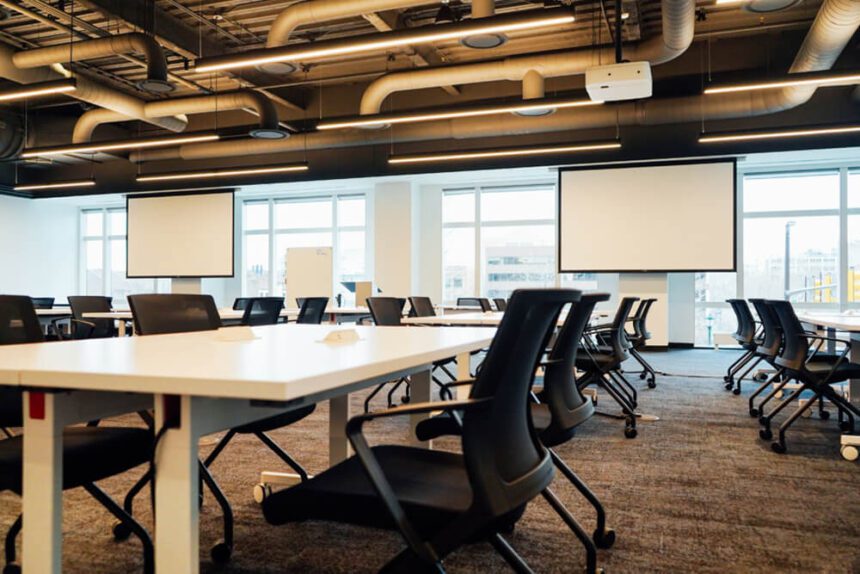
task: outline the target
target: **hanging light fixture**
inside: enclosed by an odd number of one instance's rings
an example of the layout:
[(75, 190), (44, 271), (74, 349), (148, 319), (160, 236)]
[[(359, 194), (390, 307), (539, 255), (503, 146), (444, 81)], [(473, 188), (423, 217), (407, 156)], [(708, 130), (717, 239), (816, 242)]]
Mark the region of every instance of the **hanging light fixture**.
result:
[(828, 71), (790, 74), (769, 80), (745, 82), (734, 84), (710, 86), (704, 90), (704, 94), (716, 94), (773, 89), (778, 89), (788, 87), (811, 86), (837, 86), (851, 85), (860, 83), (860, 72), (856, 71), (838, 72)]
[(815, 127), (768, 131), (762, 131), (740, 132), (700, 136), (698, 143), (720, 143), (744, 141), (750, 141), (804, 137), (811, 137), (831, 135), (840, 135), (860, 132), (860, 125), (847, 126)]
[(55, 182), (50, 183), (24, 184), (16, 185), (12, 188), (16, 191), (28, 191), (43, 190), (67, 188), (86, 187), (91, 187), (96, 185), (95, 180), (81, 180), (77, 181)]
[(307, 163), (295, 164), (269, 167), (224, 169), (171, 173), (167, 173), (146, 175), (137, 175), (136, 181), (142, 183), (169, 181), (175, 181), (199, 179), (208, 179), (225, 177), (269, 175), (274, 174), (306, 171), (310, 168)]
[(389, 164), (408, 164), (431, 163), (512, 157), (547, 155), (555, 155), (571, 153), (615, 149), (621, 149), (621, 144), (618, 140), (608, 142), (599, 142), (575, 144), (513, 148), (505, 148), (445, 153), (405, 155), (401, 156), (393, 156), (388, 159)]
[(0, 101), (11, 101), (56, 94), (72, 92), (76, 90), (76, 82), (74, 78), (58, 80), (24, 85), (0, 90)]
[(211, 133), (207, 134), (182, 134), (174, 136), (162, 136), (147, 138), (141, 138), (77, 144), (39, 148), (32, 148), (24, 151), (20, 157), (24, 159), (28, 158), (81, 153), (91, 153), (171, 146), (189, 143), (212, 141), (220, 139), (218, 134)]

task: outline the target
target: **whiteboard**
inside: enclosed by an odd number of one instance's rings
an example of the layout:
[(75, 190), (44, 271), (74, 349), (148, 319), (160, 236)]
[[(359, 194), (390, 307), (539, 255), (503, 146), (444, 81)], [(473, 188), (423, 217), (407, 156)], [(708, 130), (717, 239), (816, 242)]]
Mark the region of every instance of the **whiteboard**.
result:
[(234, 197), (232, 192), (136, 195), (127, 197), (127, 277), (132, 278), (177, 277), (234, 277)]
[(333, 298), (333, 251), (331, 247), (299, 247), (295, 248), (287, 248), (285, 256), (285, 289), (288, 306), (300, 307), (295, 300), (299, 298), (318, 297)]
[(559, 197), (559, 272), (647, 272), (734, 271), (736, 266), (736, 168), (734, 159), (713, 161), (564, 170), (560, 172)]

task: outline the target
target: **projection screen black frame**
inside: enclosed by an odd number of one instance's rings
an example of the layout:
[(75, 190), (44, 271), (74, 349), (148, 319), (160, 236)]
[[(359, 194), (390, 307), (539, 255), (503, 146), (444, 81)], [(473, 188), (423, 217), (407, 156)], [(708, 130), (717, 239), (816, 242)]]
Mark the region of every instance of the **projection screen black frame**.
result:
[[(738, 201), (737, 188), (737, 157), (724, 157), (718, 158), (687, 160), (655, 161), (638, 163), (616, 164), (601, 164), (582, 166), (574, 166), (559, 168), (557, 188), (558, 199), (557, 214), (557, 265), (558, 273), (679, 273), (702, 272), (737, 272)], [(562, 260), (561, 256), (562, 244), (562, 176), (563, 172), (576, 171), (654, 167), (666, 167), (680, 165), (711, 164), (729, 162), (732, 166), (733, 181), (732, 190), (732, 267), (724, 269), (578, 269), (562, 269)]]
[(144, 199), (160, 197), (175, 197), (199, 195), (230, 194), (232, 198), (231, 205), (231, 219), (234, 224), (230, 226), (231, 264), (231, 273), (224, 275), (178, 275), (174, 276), (150, 275), (128, 275), (128, 260), (130, 240), (130, 235), (127, 227), (126, 234), (126, 278), (131, 279), (192, 279), (215, 278), (235, 278), (235, 265), (236, 261), (235, 254), (235, 227), (236, 223), (235, 202), (235, 189), (230, 189), (213, 189), (192, 191), (172, 192), (137, 193), (126, 195), (126, 213), (128, 226), (129, 200), (134, 199)]

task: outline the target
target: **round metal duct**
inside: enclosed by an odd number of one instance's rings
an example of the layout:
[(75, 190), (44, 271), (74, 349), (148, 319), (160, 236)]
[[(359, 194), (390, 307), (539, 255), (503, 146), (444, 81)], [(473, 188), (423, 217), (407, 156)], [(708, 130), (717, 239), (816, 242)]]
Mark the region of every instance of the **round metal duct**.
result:
[(804, 0), (750, 0), (744, 4), (744, 9), (753, 13), (767, 13), (776, 12), (788, 9), (799, 4)]

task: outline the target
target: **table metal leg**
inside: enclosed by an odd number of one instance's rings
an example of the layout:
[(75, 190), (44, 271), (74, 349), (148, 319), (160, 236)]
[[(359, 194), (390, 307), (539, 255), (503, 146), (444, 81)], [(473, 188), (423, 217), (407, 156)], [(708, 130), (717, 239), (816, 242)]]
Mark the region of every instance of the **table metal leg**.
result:
[[(457, 355), (457, 381), (464, 381), (472, 379), (471, 372), (471, 353), (467, 352)], [(456, 387), (456, 399), (461, 400), (468, 399), (471, 389), (471, 385), (465, 385), (463, 386)]]
[[(422, 403), (431, 401), (431, 370), (429, 369), (417, 372), (411, 375), (410, 382), (410, 401), (413, 403)], [(413, 445), (420, 446), (431, 447), (431, 441), (419, 441), (415, 436), (415, 429), (418, 423), (428, 418), (431, 416), (425, 413), (410, 415), (410, 441)]]
[(118, 336), (121, 337), (125, 337), (126, 335), (126, 321), (124, 320), (119, 320), (118, 323)]
[(346, 459), (352, 454), (352, 450), (346, 435), (345, 429), (350, 416), (350, 396), (347, 394), (341, 396), (335, 397), (329, 400), (330, 411), (329, 418), (329, 458), (330, 466), (333, 466)]

